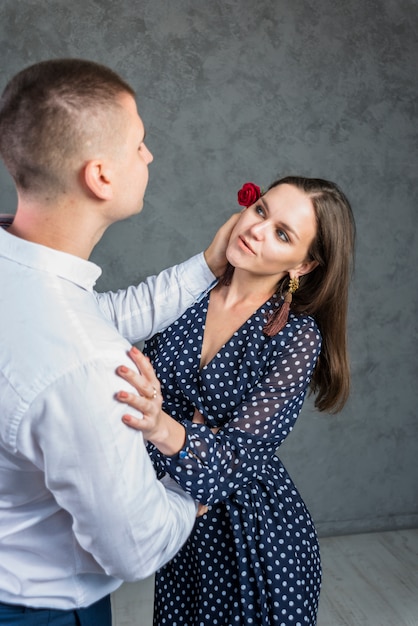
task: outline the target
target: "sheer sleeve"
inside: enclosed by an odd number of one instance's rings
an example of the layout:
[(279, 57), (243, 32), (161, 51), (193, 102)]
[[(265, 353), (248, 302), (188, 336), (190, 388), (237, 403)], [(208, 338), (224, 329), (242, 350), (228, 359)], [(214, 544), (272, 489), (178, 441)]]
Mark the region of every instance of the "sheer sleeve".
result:
[(303, 322), (295, 325), (284, 333), (280, 333), (271, 344), (271, 353), (254, 385), (248, 390), (220, 430), (214, 435), (208, 426), (193, 423), (187, 420), (183, 421), (187, 434), (185, 447), (174, 457), (165, 457), (157, 451), (157, 455), (170, 475), (199, 502), (210, 504), (224, 500), (242, 486), (255, 479), (265, 468), (266, 464), (292, 429), (300, 412), (320, 350), (321, 338), (313, 318), (303, 318)]

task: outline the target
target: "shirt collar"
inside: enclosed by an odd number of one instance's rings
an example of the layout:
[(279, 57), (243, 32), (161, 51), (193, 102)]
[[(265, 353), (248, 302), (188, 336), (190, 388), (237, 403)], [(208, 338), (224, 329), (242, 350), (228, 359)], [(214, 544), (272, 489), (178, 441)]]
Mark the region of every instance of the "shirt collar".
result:
[(92, 291), (96, 282), (100, 276), (102, 272), (101, 268), (91, 261), (87, 261), (79, 257), (19, 238), (8, 233), (7, 230), (8, 225), (3, 218), (0, 223), (0, 255), (16, 262), (22, 265), (60, 277), (70, 281), (78, 285), (88, 291)]

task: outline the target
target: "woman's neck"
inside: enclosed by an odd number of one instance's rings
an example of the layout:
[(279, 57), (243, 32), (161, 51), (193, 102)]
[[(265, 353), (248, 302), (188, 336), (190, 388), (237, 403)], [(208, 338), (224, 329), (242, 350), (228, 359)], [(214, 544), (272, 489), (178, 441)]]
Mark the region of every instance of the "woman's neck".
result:
[(277, 277), (273, 277), (269, 276), (265, 277), (252, 275), (247, 272), (243, 272), (239, 270), (235, 270), (232, 277), (231, 282), (228, 286), (218, 285), (216, 289), (220, 298), (223, 302), (226, 308), (233, 308), (241, 305), (252, 306), (256, 309), (269, 299), (275, 293), (277, 286)]

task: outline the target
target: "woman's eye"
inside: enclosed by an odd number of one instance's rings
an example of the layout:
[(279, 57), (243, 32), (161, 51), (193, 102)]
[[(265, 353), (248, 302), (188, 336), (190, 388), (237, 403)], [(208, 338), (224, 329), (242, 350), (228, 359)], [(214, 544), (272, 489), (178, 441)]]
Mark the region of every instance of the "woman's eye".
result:
[(255, 212), (260, 215), (264, 215), (264, 210), (262, 206), (260, 205), (256, 205), (255, 208)]
[(286, 232), (281, 229), (277, 229), (277, 235), (281, 240), (285, 242), (289, 242), (289, 239), (286, 233)]

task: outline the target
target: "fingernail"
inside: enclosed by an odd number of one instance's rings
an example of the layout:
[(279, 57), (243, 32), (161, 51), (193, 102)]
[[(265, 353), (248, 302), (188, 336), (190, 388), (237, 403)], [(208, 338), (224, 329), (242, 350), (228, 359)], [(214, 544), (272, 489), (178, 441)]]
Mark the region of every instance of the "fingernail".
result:
[(136, 355), (140, 354), (140, 352), (136, 346), (132, 346), (131, 351), (132, 353)]
[(118, 367), (118, 372), (125, 374), (128, 373), (128, 369), (127, 367), (122, 365)]
[(120, 393), (119, 391), (117, 395), (118, 397), (119, 398), (124, 399), (128, 398), (128, 393), (125, 391), (120, 391)]

